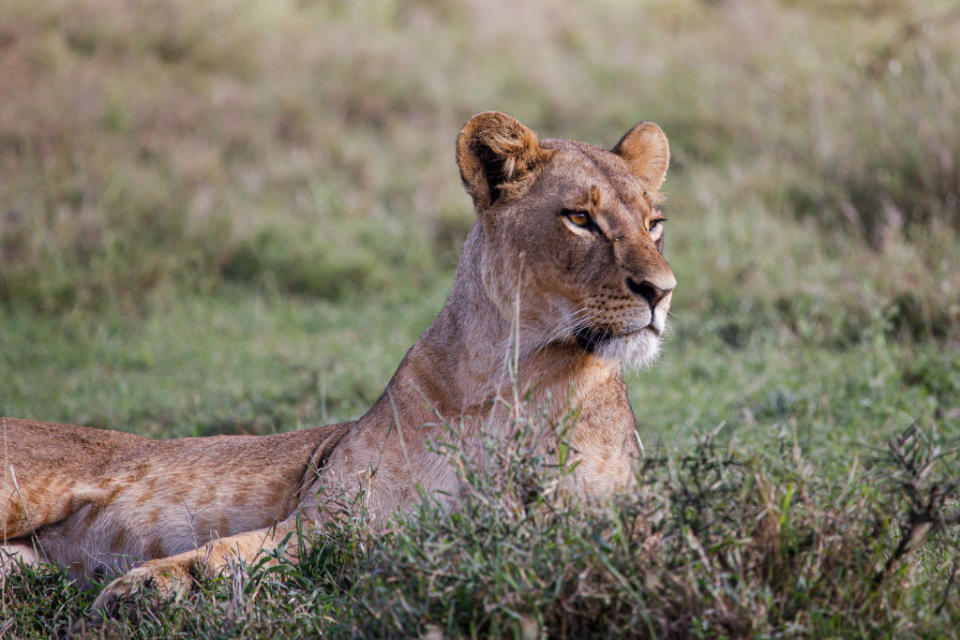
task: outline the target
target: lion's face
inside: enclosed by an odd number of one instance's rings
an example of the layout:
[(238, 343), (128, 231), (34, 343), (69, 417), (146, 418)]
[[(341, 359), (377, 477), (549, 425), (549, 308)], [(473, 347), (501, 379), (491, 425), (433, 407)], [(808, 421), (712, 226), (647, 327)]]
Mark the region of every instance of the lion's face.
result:
[(546, 139), (541, 144), (530, 130), (506, 115), (487, 113), (476, 116), (464, 127), (458, 148), (461, 171), (484, 229), (482, 275), (486, 292), (506, 317), (518, 316), (525, 347), (535, 349), (550, 343), (574, 344), (593, 355), (640, 367), (657, 355), (676, 279), (663, 256), (664, 218), (656, 204), (668, 161), (666, 138), (657, 126), (645, 122), (633, 128), (611, 152), (579, 142)]

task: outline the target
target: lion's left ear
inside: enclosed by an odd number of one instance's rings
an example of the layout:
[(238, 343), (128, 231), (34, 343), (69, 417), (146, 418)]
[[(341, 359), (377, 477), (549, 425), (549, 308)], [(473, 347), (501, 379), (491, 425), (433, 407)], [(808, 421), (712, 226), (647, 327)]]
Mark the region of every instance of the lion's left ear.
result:
[(630, 129), (613, 148), (612, 152), (620, 156), (626, 163), (631, 171), (643, 184), (648, 191), (657, 191), (664, 182), (668, 168), (670, 155), (668, 141), (666, 136), (659, 126), (652, 122), (640, 122)]

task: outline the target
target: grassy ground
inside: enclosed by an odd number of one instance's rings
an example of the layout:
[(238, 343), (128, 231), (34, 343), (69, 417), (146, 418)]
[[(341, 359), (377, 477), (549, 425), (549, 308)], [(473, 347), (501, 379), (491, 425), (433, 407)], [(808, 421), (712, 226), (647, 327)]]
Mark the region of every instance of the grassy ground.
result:
[[(330, 635), (551, 635), (939, 637), (960, 629), (957, 536), (945, 523), (957, 509), (955, 458), (946, 453), (960, 444), (960, 63), (960, 13), (950, 2), (811, 2), (531, 3), (275, 2), (168, 2), (156, 8), (99, 1), (46, 3), (12, 0), (0, 30), (0, 414), (123, 429), (158, 437), (221, 433), (265, 433), (358, 416), (379, 393), (400, 359), (442, 304), (471, 214), (453, 162), (453, 137), (469, 114), (489, 107), (507, 111), (543, 133), (610, 145), (639, 118), (659, 121), (673, 143), (666, 253), (678, 276), (671, 332), (662, 362), (630, 379), (630, 394), (648, 452), (644, 492), (612, 507), (478, 502), (458, 517), (427, 510), (383, 538), (366, 537), (360, 522), (326, 534), (303, 567), (235, 574), (177, 605), (144, 602), (106, 630), (119, 636), (260, 637), (305, 630)], [(94, 594), (77, 590), (53, 569), (8, 580), (0, 597), (0, 636), (39, 637), (62, 634), (82, 620)], [(478, 496), (548, 484), (555, 471), (510, 459), (503, 480), (478, 477)], [(887, 445), (913, 425), (920, 429), (893, 454)], [(943, 454), (923, 475), (915, 462)]]

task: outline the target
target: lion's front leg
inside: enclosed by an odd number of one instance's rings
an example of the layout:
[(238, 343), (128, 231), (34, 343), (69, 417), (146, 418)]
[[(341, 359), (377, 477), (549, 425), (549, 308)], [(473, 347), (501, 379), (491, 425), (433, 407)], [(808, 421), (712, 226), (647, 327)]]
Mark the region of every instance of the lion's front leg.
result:
[[(234, 563), (253, 564), (261, 553), (275, 550), (297, 527), (297, 517), (295, 513), (286, 520), (271, 527), (216, 539), (198, 548), (172, 556), (151, 560), (129, 571), (106, 586), (92, 606), (94, 612), (101, 615), (112, 615), (121, 603), (144, 591), (153, 590), (163, 599), (182, 598), (199, 579), (219, 577)], [(294, 562), (298, 559), (298, 545), (292, 544), (285, 549), (285, 556)]]

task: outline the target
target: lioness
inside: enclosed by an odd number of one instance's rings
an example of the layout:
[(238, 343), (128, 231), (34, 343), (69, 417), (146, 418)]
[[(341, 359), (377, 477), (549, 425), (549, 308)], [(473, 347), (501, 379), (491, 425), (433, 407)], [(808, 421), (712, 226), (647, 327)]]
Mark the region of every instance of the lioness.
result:
[(150, 584), (166, 595), (182, 594), (196, 578), (218, 574), (233, 561), (252, 562), (262, 550), (275, 548), (300, 522), (319, 527), (348, 497), (361, 495), (370, 518), (381, 519), (415, 504), (421, 494), (457, 496), (457, 471), (434, 445), (452, 438), (466, 451), (481, 451), (480, 436), (507, 438), (515, 425), (509, 401), (518, 390), (557, 424), (574, 409), (579, 417), (569, 441), (578, 459), (574, 484), (593, 496), (630, 486), (639, 446), (622, 372), (624, 366), (641, 366), (656, 357), (676, 280), (663, 255), (664, 219), (657, 205), (670, 158), (667, 139), (657, 124), (639, 122), (609, 151), (577, 141), (542, 139), (516, 119), (495, 111), (472, 116), (459, 133), (455, 152), (463, 182), (475, 205), (476, 219), (464, 246), (450, 295), (438, 316), (407, 354), (377, 402), (357, 421), (267, 436), (222, 436), (158, 441), (126, 433), (8, 418), (0, 423), (3, 468), (0, 501), (1, 562), (8, 571), (16, 558), (26, 562), (51, 561), (63, 564), (77, 577), (134, 567), (103, 589), (93, 608), (110, 611), (118, 600)]

